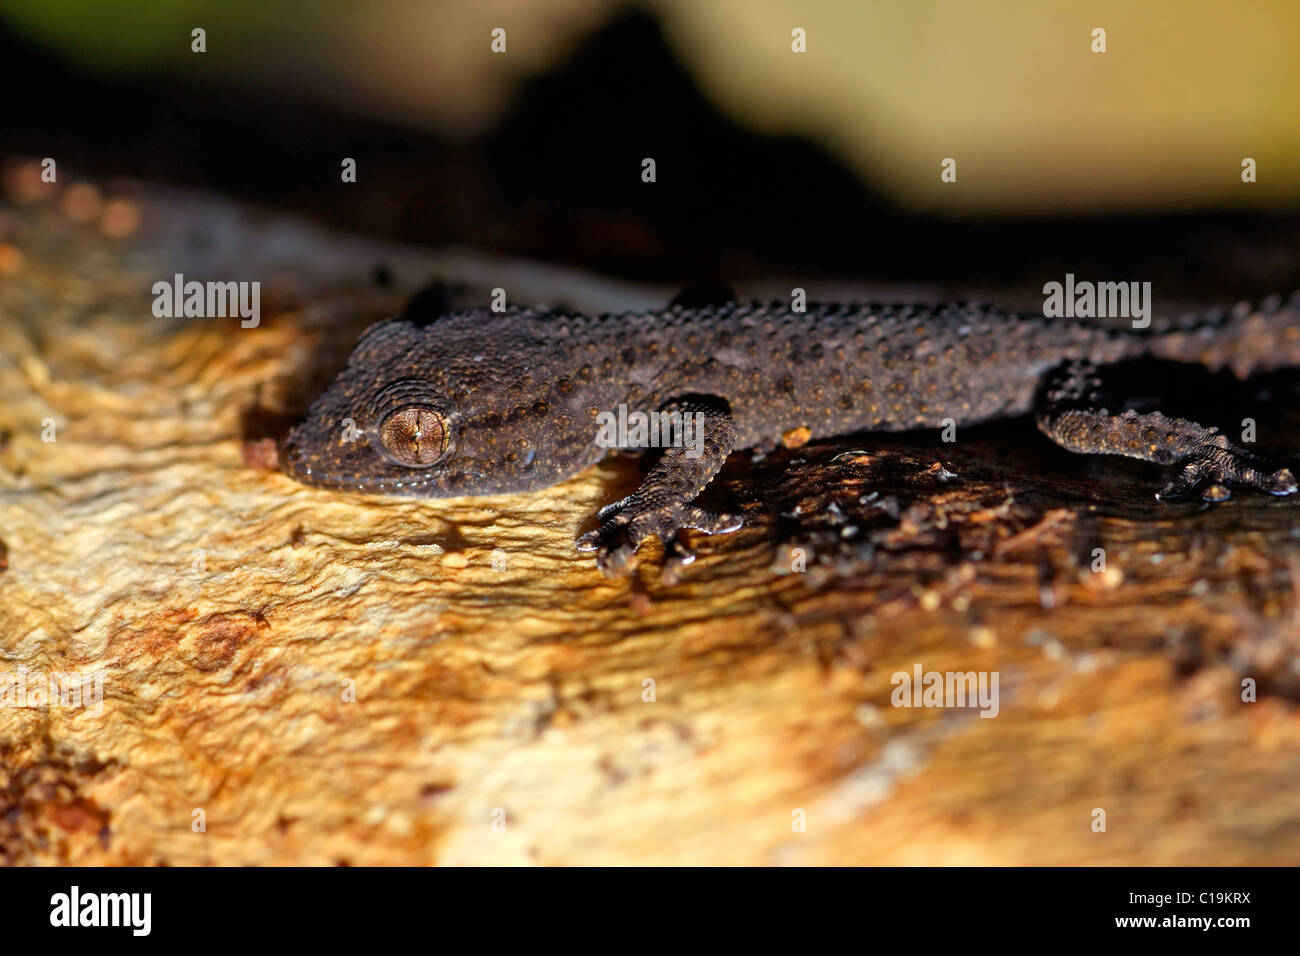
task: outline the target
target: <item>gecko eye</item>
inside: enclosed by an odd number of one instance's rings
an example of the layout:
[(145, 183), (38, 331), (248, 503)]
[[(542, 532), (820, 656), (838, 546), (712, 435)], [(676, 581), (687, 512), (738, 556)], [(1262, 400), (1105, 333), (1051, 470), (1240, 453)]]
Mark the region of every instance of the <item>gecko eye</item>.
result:
[(426, 407), (415, 406), (398, 409), (387, 416), (380, 427), (380, 437), (385, 450), (400, 464), (412, 467), (420, 467), (434, 464), (445, 452), (448, 445), (448, 433), (445, 420), (437, 411)]

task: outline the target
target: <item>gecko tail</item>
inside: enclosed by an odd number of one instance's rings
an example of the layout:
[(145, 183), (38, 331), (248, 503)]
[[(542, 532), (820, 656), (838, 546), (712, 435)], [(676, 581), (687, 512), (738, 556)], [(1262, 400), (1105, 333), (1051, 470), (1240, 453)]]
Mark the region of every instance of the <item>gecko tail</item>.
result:
[(1300, 290), (1287, 299), (1279, 295), (1270, 296), (1257, 305), (1242, 301), (1231, 309), (1187, 317), (1150, 330), (1146, 351), (1158, 358), (1200, 364), (1215, 372), (1226, 367), (1241, 379), (1252, 374), (1300, 365)]

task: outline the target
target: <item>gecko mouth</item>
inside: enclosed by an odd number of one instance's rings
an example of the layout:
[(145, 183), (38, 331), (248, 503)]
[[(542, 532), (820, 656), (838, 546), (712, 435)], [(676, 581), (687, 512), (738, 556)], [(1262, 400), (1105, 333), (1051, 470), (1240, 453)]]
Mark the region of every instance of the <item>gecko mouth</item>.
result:
[(356, 477), (361, 468), (350, 469), (339, 467), (344, 463), (337, 460), (327, 463), (315, 461), (304, 452), (299, 430), (295, 428), (279, 447), (279, 459), (282, 472), (299, 483), (320, 487), (335, 488), (355, 488), (362, 481)]
[[(360, 461), (350, 467), (341, 461), (314, 462), (307, 457), (292, 433), (279, 447), (280, 468), (283, 473), (301, 484), (326, 489), (392, 495), (428, 496), (429, 490), (437, 490), (439, 498), (460, 495), (456, 488), (487, 480), (487, 475), (477, 470), (465, 469), (454, 472), (421, 473), (408, 467), (402, 467), (378, 460)], [(354, 455), (363, 456), (372, 451), (364, 440), (358, 440), (351, 450)]]

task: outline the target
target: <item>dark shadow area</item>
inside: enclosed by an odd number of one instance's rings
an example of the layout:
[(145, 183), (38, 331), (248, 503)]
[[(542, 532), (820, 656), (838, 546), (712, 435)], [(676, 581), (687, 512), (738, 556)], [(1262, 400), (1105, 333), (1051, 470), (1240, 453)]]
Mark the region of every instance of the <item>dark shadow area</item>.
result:
[[(468, 145), (457, 145), (420, 130), (356, 115), (327, 103), (247, 86), (227, 89), (164, 77), (148, 79), (88, 75), (6, 33), (0, 33), (0, 68), (7, 90), (3, 152), (18, 156), (55, 156), (68, 179), (119, 175), (196, 187), (309, 215), (335, 227), (421, 243), (462, 245), (578, 265), (611, 274), (669, 281), (730, 281), (782, 274), (1036, 287), (1065, 273), (1151, 280), (1170, 298), (1256, 297), (1300, 287), (1300, 269), (1290, 251), (1300, 246), (1300, 215), (1209, 214), (1018, 221), (953, 221), (902, 215), (819, 147), (803, 139), (766, 137), (747, 131), (713, 109), (675, 58), (654, 19), (633, 11), (594, 33), (565, 64), (527, 83), (494, 132)], [(338, 165), (345, 155), (358, 159), (358, 183), (341, 184)], [(657, 183), (641, 182), (641, 160), (656, 160)]]

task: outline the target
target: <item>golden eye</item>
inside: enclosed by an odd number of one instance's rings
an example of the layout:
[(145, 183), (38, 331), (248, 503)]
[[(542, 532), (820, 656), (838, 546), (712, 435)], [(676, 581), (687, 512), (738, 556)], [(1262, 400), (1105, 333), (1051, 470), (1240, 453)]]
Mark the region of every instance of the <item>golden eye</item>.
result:
[(445, 421), (437, 411), (423, 407), (408, 407), (394, 412), (387, 416), (381, 426), (380, 435), (383, 446), (390, 455), (402, 464), (412, 466), (426, 466), (434, 463), (445, 453), (448, 443), (448, 434)]

